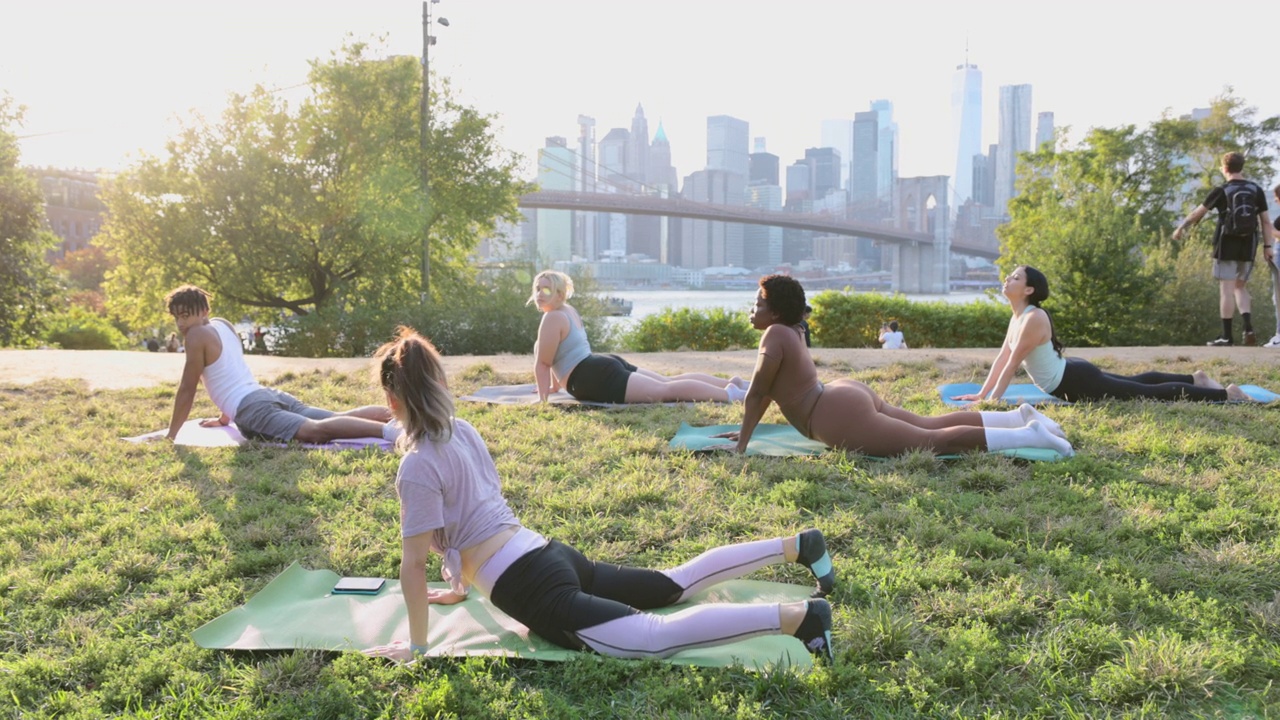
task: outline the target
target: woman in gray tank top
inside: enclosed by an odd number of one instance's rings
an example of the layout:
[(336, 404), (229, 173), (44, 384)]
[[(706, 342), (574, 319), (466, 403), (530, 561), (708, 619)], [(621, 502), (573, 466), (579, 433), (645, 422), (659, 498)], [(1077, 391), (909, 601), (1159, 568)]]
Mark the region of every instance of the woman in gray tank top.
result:
[(535, 276), (532, 296), (528, 302), (536, 305), (543, 315), (534, 349), (537, 391), (542, 402), (562, 388), (579, 400), (610, 403), (649, 403), (691, 401), (737, 402), (744, 397), (747, 383), (740, 378), (725, 379), (702, 373), (687, 373), (671, 377), (637, 367), (614, 354), (592, 354), (580, 314), (567, 302), (573, 294), (573, 282), (566, 274), (556, 271), (544, 271)]

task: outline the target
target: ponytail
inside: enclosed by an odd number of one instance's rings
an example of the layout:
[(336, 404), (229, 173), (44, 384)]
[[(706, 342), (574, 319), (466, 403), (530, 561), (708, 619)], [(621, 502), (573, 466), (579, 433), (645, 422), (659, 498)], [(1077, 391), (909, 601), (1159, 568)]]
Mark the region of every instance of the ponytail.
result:
[(400, 326), (397, 331), (397, 338), (379, 348), (374, 357), (377, 382), (382, 389), (394, 397), (401, 408), (401, 420), (404, 425), (404, 443), (415, 444), (425, 439), (433, 442), (448, 442), (452, 435), (454, 408), (452, 396), (447, 387), (447, 380), (438, 352), (430, 342), (411, 328)]

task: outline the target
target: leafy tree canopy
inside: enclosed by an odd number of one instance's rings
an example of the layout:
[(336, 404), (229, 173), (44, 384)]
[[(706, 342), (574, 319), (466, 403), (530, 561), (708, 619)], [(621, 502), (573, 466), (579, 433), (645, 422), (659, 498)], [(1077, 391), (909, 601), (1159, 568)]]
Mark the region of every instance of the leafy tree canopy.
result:
[(45, 229), (45, 214), (43, 197), (35, 180), (18, 166), (19, 152), (15, 128), (21, 124), (23, 110), (6, 94), (0, 96), (0, 346), (22, 346), (34, 343), (39, 334), (39, 320), (48, 310), (56, 289), (50, 268), (44, 257), (45, 253), (56, 245), (56, 237)]
[(1147, 309), (1173, 270), (1183, 249), (1208, 254), (1205, 236), (1213, 222), (1202, 223), (1202, 231), (1175, 244), (1170, 235), (1178, 220), (1203, 199), (1208, 187), (1221, 183), (1220, 158), (1224, 152), (1241, 151), (1247, 156), (1246, 176), (1264, 179), (1272, 176), (1280, 118), (1256, 119), (1256, 111), (1228, 91), (1212, 101), (1208, 116), (1200, 119), (1163, 117), (1141, 130), (1134, 126), (1091, 129), (1076, 148), (1058, 149), (1048, 145), (1022, 157), (1019, 167), (1019, 195), (1009, 202), (1010, 221), (996, 230), (1001, 242), (1000, 270), (1006, 273), (1016, 266), (1029, 263), (1047, 274), (1053, 293), (1045, 307), (1064, 310), (1053, 315), (1060, 338), (1069, 345), (1128, 345), (1135, 323), (1151, 322)]
[[(396, 307), (418, 299), (424, 233), (429, 236), (433, 281), (468, 278), (467, 254), (503, 220), (517, 219), (517, 197), (528, 189), (515, 176), (517, 157), (499, 146), (492, 133), (493, 118), (455, 102), (446, 81), (432, 85), (432, 122), (425, 157), (420, 146), (421, 65), (412, 57), (375, 58), (366, 44), (354, 43), (311, 66), (309, 96), (295, 107), (261, 85), (246, 95), (232, 95), (219, 121), (196, 118), (167, 144), (167, 158), (147, 157), (108, 186), (103, 196), (110, 217), (99, 240), (119, 264), (107, 277), (108, 305), (136, 328), (163, 322), (163, 293), (186, 281), (213, 291), (221, 314), (246, 313), (265, 323), (286, 314), (305, 315), (325, 308)], [(423, 162), (430, 158), (430, 203), (422, 187)]]

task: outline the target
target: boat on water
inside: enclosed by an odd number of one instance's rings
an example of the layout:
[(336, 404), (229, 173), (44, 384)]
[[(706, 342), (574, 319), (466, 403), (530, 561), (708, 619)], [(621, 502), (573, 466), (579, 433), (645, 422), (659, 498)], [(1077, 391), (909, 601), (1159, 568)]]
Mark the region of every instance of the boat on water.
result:
[(607, 296), (602, 299), (606, 315), (617, 317), (630, 317), (633, 307), (633, 303), (622, 298), (611, 296)]

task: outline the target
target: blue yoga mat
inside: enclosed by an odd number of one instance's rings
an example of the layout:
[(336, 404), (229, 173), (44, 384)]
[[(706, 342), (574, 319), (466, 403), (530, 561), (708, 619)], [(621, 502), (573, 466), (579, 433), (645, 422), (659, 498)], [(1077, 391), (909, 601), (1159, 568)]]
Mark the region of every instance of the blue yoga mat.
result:
[[(779, 457), (792, 456), (819, 455), (829, 449), (824, 444), (804, 437), (790, 425), (762, 423), (756, 426), (747, 449), (746, 455), (759, 455)], [(674, 450), (688, 450), (694, 452), (705, 452), (712, 446), (726, 444), (727, 440), (710, 436), (740, 429), (738, 425), (724, 425), (696, 427), (684, 423), (667, 448)], [(1062, 455), (1054, 450), (1043, 448), (1022, 448), (998, 451), (991, 453), (1029, 461), (1055, 461), (1063, 459)], [(936, 456), (942, 459), (959, 459), (962, 455), (945, 454)], [(872, 459), (888, 460), (874, 456), (865, 456)]]
[[(1052, 404), (1070, 404), (1049, 394), (1032, 384), (1016, 384), (1008, 387), (1002, 397), (1003, 402), (1016, 405), (1026, 402), (1033, 405)], [(939, 386), (938, 390), (944, 404), (956, 407), (965, 407), (972, 403), (954, 400), (956, 396), (976, 393), (981, 389), (981, 385), (976, 383), (953, 383)], [(1240, 388), (1253, 400), (1266, 403), (1280, 400), (1280, 395), (1256, 385), (1241, 385)]]

